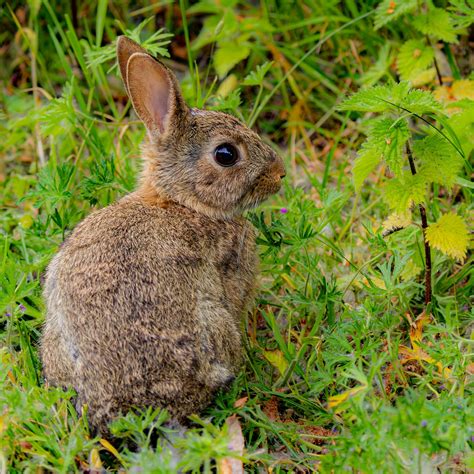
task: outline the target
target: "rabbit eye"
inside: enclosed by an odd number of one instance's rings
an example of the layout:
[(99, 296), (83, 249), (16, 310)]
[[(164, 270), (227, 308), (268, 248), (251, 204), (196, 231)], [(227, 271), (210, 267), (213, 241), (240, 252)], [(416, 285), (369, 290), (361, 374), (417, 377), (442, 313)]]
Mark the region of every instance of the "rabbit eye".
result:
[(232, 144), (225, 143), (218, 146), (215, 150), (214, 154), (215, 160), (220, 166), (227, 167), (233, 166), (238, 160), (238, 153), (236, 149)]

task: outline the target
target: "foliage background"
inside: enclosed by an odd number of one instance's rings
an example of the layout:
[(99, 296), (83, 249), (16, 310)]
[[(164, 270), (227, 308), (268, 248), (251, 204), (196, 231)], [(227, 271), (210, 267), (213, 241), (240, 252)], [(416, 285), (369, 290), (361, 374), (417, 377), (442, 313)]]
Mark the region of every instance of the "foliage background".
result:
[[(469, 159), (473, 134), (472, 35), (472, 1), (295, 1), (149, 2), (31, 0), (4, 4), (0, 10), (0, 135), (1, 276), (0, 313), (0, 472), (87, 471), (171, 472), (177, 460), (184, 469), (210, 472), (215, 465), (225, 473), (241, 429), (246, 443), (241, 457), (248, 472), (346, 472), (462, 472), (474, 467), (472, 452), (474, 419), (472, 389), (472, 274), (469, 256), (456, 260), (433, 249), (433, 303), (428, 314), (423, 311), (423, 237), (416, 224), (385, 237), (383, 222), (389, 213), (384, 200), (385, 184), (392, 171), (385, 165), (370, 173), (356, 194), (351, 170), (373, 117), (340, 109), (341, 100), (357, 89), (404, 79), (433, 93), (443, 108), (453, 103), (467, 112), (456, 132)], [(229, 111), (250, 124), (278, 149), (290, 173), (282, 193), (248, 216), (258, 228), (262, 275), (258, 299), (246, 325), (246, 367), (228, 394), (220, 394), (215, 405), (195, 421), (195, 428), (180, 436), (163, 425), (166, 415), (150, 411), (126, 415), (115, 424), (113, 440), (92, 437), (84, 414), (74, 412), (73, 393), (43, 386), (37, 347), (44, 312), (40, 275), (68, 232), (93, 209), (103, 207), (133, 189), (140, 166), (139, 147), (145, 131), (132, 112), (114, 62), (114, 39), (123, 32), (140, 41), (177, 71), (189, 105)], [(429, 188), (427, 211), (431, 223), (450, 210), (470, 220), (471, 189), (461, 182), (447, 189), (435, 184)], [(437, 7), (444, 12), (435, 24), (428, 13)], [(153, 440), (156, 434), (166, 435), (176, 447)], [(469, 179), (469, 165), (457, 171), (461, 180)]]

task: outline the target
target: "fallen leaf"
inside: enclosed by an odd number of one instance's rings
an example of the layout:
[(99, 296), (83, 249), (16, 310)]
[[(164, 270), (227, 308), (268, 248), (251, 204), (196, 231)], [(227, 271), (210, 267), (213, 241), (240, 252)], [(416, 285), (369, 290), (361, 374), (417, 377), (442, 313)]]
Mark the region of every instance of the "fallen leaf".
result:
[(248, 397), (242, 397), (234, 402), (234, 407), (237, 408), (241, 408), (245, 405), (248, 400)]
[(278, 402), (278, 398), (274, 396), (272, 396), (265, 404), (262, 409), (265, 415), (272, 421), (281, 421), (280, 416)]

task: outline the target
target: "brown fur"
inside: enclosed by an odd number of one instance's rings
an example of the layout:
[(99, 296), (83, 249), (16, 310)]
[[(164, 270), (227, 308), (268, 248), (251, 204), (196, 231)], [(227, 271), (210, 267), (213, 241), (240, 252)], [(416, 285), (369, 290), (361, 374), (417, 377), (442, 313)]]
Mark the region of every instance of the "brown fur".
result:
[[(216, 390), (226, 386), (238, 372), (241, 362), (241, 339), (242, 319), (252, 299), (257, 261), (253, 228), (241, 215), (242, 211), (256, 205), (279, 189), (284, 170), (281, 159), (250, 130), (233, 117), (220, 113), (190, 109), (184, 104), (174, 75), (129, 39), (122, 37), (118, 43), (118, 58), (124, 81), (137, 113), (147, 126), (149, 138), (143, 152), (145, 164), (141, 182), (137, 190), (114, 204), (93, 213), (76, 227), (48, 267), (44, 293), (48, 306), (41, 348), (45, 377), (51, 384), (75, 387), (78, 394), (78, 406), (88, 404), (91, 424), (104, 432), (112, 417), (134, 406), (166, 407), (175, 419), (183, 421), (209, 404)], [(213, 159), (213, 150), (221, 143), (231, 143), (239, 150), (240, 160), (234, 167), (220, 167)]]

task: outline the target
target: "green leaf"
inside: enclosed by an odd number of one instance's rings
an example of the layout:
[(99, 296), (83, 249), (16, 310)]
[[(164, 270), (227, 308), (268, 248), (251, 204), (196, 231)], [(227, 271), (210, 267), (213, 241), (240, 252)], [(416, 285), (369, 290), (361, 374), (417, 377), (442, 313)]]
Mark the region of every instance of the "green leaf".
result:
[(421, 140), (416, 140), (413, 144), (413, 154), (422, 163), (418, 173), (423, 175), (427, 181), (440, 184), (450, 188), (454, 185), (457, 176), (463, 165), (463, 160), (449, 142), (443, 137), (437, 134), (425, 138)]
[(268, 62), (268, 61), (260, 65), (258, 65), (255, 71), (251, 71), (245, 78), (242, 85), (251, 86), (262, 85), (265, 76), (268, 72), (273, 64), (273, 62)]
[(425, 70), (433, 63), (434, 55), (434, 51), (432, 47), (426, 45), (424, 41), (422, 40), (413, 39), (406, 42), (400, 47), (399, 53), (397, 59), (397, 66), (400, 77), (404, 80), (413, 81)]
[(474, 23), (474, 2), (471, 0), (450, 0), (451, 7), (450, 5), (447, 9), (453, 12), (452, 18), (457, 28), (467, 28)]
[(431, 92), (417, 89), (413, 89), (407, 94), (399, 104), (402, 107), (414, 114), (421, 115), (429, 113), (439, 113), (443, 111), (443, 107), (434, 97)]
[(413, 20), (413, 26), (422, 33), (447, 42), (457, 42), (456, 32), (454, 28), (453, 20), (449, 12), (443, 9), (434, 7), (431, 6), (426, 14), (416, 15)]
[(352, 168), (354, 186), (356, 191), (359, 192), (362, 185), (365, 180), (381, 161), (382, 157), (377, 149), (364, 146), (367, 142), (362, 146), (361, 152), (359, 152)]
[(450, 116), (447, 122), (448, 124), (456, 135), (462, 147), (465, 156), (469, 156), (474, 147), (474, 100), (464, 99), (463, 100), (450, 104), (460, 110), (458, 112)]
[(425, 232), (426, 241), (433, 247), (451, 257), (461, 260), (465, 258), (469, 242), (469, 235), (466, 223), (460, 216), (453, 212), (444, 215), (434, 224), (429, 225)]
[(383, 0), (378, 6), (375, 13), (374, 29), (376, 30), (380, 28), (386, 24), (398, 18), (404, 14), (413, 11), (417, 6), (417, 0)]
[(399, 213), (404, 213), (413, 206), (425, 202), (427, 183), (423, 175), (419, 174), (413, 175), (408, 171), (403, 171), (400, 177), (391, 179), (387, 184), (385, 188), (385, 200), (393, 211)]
[(341, 110), (347, 110), (365, 112), (383, 112), (393, 110), (394, 106), (390, 103), (400, 103), (405, 96), (410, 92), (410, 85), (406, 82), (400, 82), (402, 83), (391, 85), (377, 86), (366, 89), (362, 89), (343, 101), (338, 108)]
[(406, 142), (410, 136), (408, 126), (405, 120), (395, 120), (388, 118), (373, 121), (368, 132), (368, 139), (362, 146), (361, 150), (356, 159), (353, 168), (354, 184), (356, 191), (359, 191), (364, 181), (380, 162), (383, 158), (395, 174), (398, 174), (401, 170), (403, 158), (403, 149)]
[(384, 75), (388, 74), (391, 65), (393, 61), (393, 53), (391, 50), (391, 44), (387, 41), (380, 49), (377, 55), (377, 60), (361, 77), (359, 81), (362, 84), (369, 87), (372, 86), (380, 80)]
[(220, 79), (221, 79), (236, 65), (243, 60), (247, 58), (250, 53), (250, 47), (246, 44), (239, 44), (235, 42), (226, 42), (220, 44), (214, 56), (214, 65)]
[(459, 177), (457, 177), (455, 181), (456, 183), (457, 184), (463, 187), (469, 188), (470, 189), (474, 189), (474, 182), (466, 180), (466, 179)]

